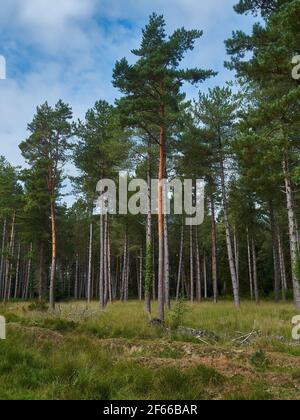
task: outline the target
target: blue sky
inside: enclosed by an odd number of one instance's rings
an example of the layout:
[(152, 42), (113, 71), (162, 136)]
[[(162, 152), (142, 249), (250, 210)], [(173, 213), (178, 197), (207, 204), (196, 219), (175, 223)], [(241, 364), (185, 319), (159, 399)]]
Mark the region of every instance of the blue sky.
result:
[[(203, 29), (205, 35), (197, 44), (194, 52), (189, 55), (184, 64), (206, 68), (210, 68), (219, 72), (219, 76), (211, 80), (201, 88), (205, 90), (209, 86), (222, 85), (234, 76), (223, 68), (223, 63), (226, 58), (224, 40), (231, 35), (232, 30), (241, 29), (249, 31), (253, 23), (253, 18), (237, 15), (233, 10), (233, 6), (238, 0), (46, 0), (1, 0), (0, 27), (0, 55), (5, 56), (7, 63), (7, 81), (0, 80), (0, 151), (14, 166), (23, 164), (17, 145), (27, 136), (26, 129), (27, 124), (32, 119), (36, 106), (48, 100), (52, 105), (60, 98), (72, 105), (75, 118), (82, 118), (88, 108), (92, 107), (96, 100), (103, 99), (113, 102), (118, 94), (111, 85), (112, 71), (115, 61), (125, 56), (130, 57), (130, 50), (138, 46), (142, 30), (152, 12), (163, 13), (166, 19), (168, 32), (180, 27)], [(196, 96), (197, 90), (189, 88), (187, 93), (191, 97)]]

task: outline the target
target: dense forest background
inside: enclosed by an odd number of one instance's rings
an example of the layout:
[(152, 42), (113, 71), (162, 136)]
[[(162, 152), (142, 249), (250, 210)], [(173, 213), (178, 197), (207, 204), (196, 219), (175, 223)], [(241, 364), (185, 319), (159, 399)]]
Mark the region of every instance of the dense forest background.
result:
[[(12, 167), (3, 156), (0, 161), (0, 218), (2, 227), (0, 247), (0, 297), (5, 302), (14, 299), (30, 299), (49, 300), (52, 309), (57, 301), (65, 299), (98, 299), (102, 308), (114, 300), (145, 299), (146, 310), (151, 313), (151, 300), (158, 300), (158, 318), (162, 320), (171, 298), (186, 298), (195, 301), (233, 296), (236, 307), (240, 306), (241, 297), (250, 298), (258, 304), (261, 298), (278, 300), (294, 299), (296, 306), (300, 308), (300, 242), (299, 229), (300, 87), (298, 78), (293, 76), (293, 58), (300, 54), (299, 0), (241, 0), (235, 8), (237, 13), (251, 13), (259, 18), (250, 35), (238, 30), (226, 42), (228, 61), (224, 66), (236, 72), (236, 82), (213, 88), (193, 102), (187, 101), (184, 91), (187, 82), (197, 85), (215, 75), (214, 69), (182, 69), (181, 62), (202, 35), (202, 31), (179, 29), (170, 35), (166, 35), (164, 17), (153, 14), (143, 32), (140, 48), (131, 52), (137, 60), (131, 66), (126, 58), (117, 62), (113, 74), (113, 83), (122, 95), (113, 106), (100, 99), (87, 113), (84, 121), (74, 121), (71, 106), (60, 101), (53, 107), (46, 103), (37, 108), (36, 114), (28, 125), (28, 138), (21, 142), (20, 149), (27, 164), (26, 169)], [(182, 217), (172, 214), (167, 217), (152, 215), (149, 199), (148, 216), (94, 215), (97, 182), (102, 178), (118, 179), (120, 171), (127, 171), (130, 176), (146, 179), (150, 188), (150, 178), (206, 179), (205, 220), (200, 227), (186, 227)], [(65, 167), (71, 160), (80, 174), (72, 179), (76, 203), (70, 208), (62, 204)]]

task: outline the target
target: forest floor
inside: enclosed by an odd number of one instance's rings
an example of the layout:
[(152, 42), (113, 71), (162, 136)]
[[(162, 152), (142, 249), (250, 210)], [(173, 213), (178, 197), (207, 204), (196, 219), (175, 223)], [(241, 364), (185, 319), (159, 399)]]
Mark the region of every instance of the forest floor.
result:
[[(56, 314), (45, 313), (33, 304), (13, 303), (0, 307), (0, 314), (5, 316), (7, 321), (7, 339), (0, 342), (0, 399), (59, 399), (72, 400), (76, 399), (109, 400), (121, 399), (162, 400), (181, 400), (224, 399), (245, 400), (300, 399), (300, 343), (292, 340), (292, 319), (297, 313), (292, 303), (278, 304), (264, 302), (258, 307), (250, 302), (243, 302), (241, 311), (236, 311), (231, 302), (224, 301), (215, 306), (209, 302), (181, 307), (176, 307), (167, 316), (167, 330), (151, 326), (140, 302), (133, 301), (126, 304), (115, 303), (102, 312), (98, 309), (98, 304), (94, 303), (87, 307), (85, 303), (65, 303), (57, 306)], [(173, 331), (178, 322), (189, 328), (200, 330), (204, 333), (198, 338)]]

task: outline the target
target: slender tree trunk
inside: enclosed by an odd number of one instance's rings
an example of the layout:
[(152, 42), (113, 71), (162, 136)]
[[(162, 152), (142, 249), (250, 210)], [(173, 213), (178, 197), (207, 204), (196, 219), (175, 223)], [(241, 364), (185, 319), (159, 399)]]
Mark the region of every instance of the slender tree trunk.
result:
[(3, 295), (4, 289), (4, 270), (5, 260), (4, 256), (5, 250), (6, 230), (7, 226), (7, 220), (6, 218), (4, 219), (3, 228), (2, 244), (1, 249), (1, 254), (0, 273), (0, 297), (4, 296)]
[(218, 292), (217, 271), (217, 235), (216, 231), (215, 210), (215, 206), (213, 198), (211, 200), (211, 216), (212, 226), (211, 230), (212, 242), (212, 273), (213, 285), (214, 303), (216, 304), (218, 300)]
[(269, 202), (270, 220), (272, 239), (273, 250), (274, 270), (274, 290), (275, 302), (278, 303), (279, 301), (280, 278), (280, 263), (279, 258), (278, 243), (276, 235), (276, 222), (274, 212), (273, 204), (272, 200)]
[(151, 316), (151, 296), (153, 281), (153, 260), (152, 237), (152, 215), (151, 192), (151, 154), (150, 150), (151, 144), (149, 139), (148, 148), (148, 157), (147, 180), (147, 220), (146, 243), (146, 262), (145, 283), (144, 287), (145, 291), (145, 311)]
[(100, 217), (100, 263), (99, 284), (99, 288), (100, 308), (103, 310), (105, 307), (104, 283), (104, 235), (104, 231), (103, 214), (101, 214)]
[(87, 300), (89, 304), (91, 301), (91, 293), (92, 275), (92, 260), (93, 242), (93, 224), (91, 221), (90, 225), (89, 240), (89, 258), (88, 275), (87, 294)]
[(236, 226), (234, 229), (234, 249), (235, 259), (236, 273), (238, 285), (238, 286), (240, 290), (240, 285), (239, 270), (240, 266), (239, 255), (239, 244), (236, 231)]
[(285, 180), (285, 184), (287, 204), (288, 218), (289, 230), (290, 248), (291, 254), (292, 272), (292, 276), (294, 296), (294, 300), (296, 308), (300, 308), (300, 281), (299, 274), (300, 270), (299, 267), (300, 263), (298, 249), (298, 244), (296, 228), (295, 223), (295, 212), (293, 202), (293, 197), (292, 184), (290, 179), (288, 158), (283, 161), (283, 169)]
[(254, 287), (255, 299), (257, 306), (260, 302), (259, 291), (258, 283), (257, 268), (257, 266), (256, 247), (254, 237), (252, 240), (252, 248), (253, 266), (253, 277)]
[(177, 282), (177, 287), (176, 298), (178, 302), (180, 295), (180, 288), (182, 281), (182, 270), (183, 256), (184, 238), (184, 228), (183, 221), (182, 219), (181, 234), (180, 244), (179, 263), (178, 273)]
[(4, 297), (3, 301), (6, 302), (10, 300), (11, 286), (11, 277), (12, 263), (14, 247), (15, 227), (15, 223), (16, 213), (14, 210), (13, 214), (11, 228), (10, 241), (9, 243), (8, 254), (6, 262), (6, 268), (4, 290)]
[(18, 247), (17, 258), (16, 273), (15, 282), (14, 299), (16, 299), (18, 298), (19, 282), (20, 272), (20, 268), (21, 250), (21, 242), (19, 241)]
[(139, 267), (138, 283), (139, 285), (139, 300), (142, 301), (143, 297), (143, 249), (142, 246), (140, 250)]
[(161, 85), (161, 96), (160, 115), (162, 122), (160, 129), (159, 157), (158, 194), (158, 232), (159, 252), (158, 275), (158, 319), (163, 322), (165, 314), (164, 311), (164, 305), (165, 301), (164, 292), (164, 226), (164, 178), (166, 172), (165, 163), (165, 128), (164, 124), (165, 114), (165, 106), (163, 101), (164, 93), (164, 87), (162, 82)]
[(165, 267), (164, 271), (165, 291), (165, 304), (168, 309), (170, 309), (171, 305), (170, 294), (170, 279), (169, 258), (169, 249), (168, 228), (168, 218), (166, 214), (165, 218), (164, 227), (164, 267)]
[(251, 248), (249, 234), (249, 229), (247, 226), (247, 243), (248, 261), (248, 269), (249, 275), (250, 291), (251, 299), (252, 301), (254, 296), (253, 289), (253, 284), (252, 267)]
[(203, 266), (204, 282), (204, 297), (207, 301), (208, 297), (208, 293), (207, 278), (207, 265), (206, 256), (204, 253), (203, 262)]
[(79, 255), (77, 252), (76, 257), (75, 273), (75, 277), (74, 294), (75, 300), (77, 300), (79, 296), (78, 295), (78, 290), (79, 272)]
[(196, 286), (196, 293), (198, 302), (201, 302), (202, 298), (201, 271), (200, 257), (199, 246), (198, 232), (198, 228), (197, 225), (195, 230), (196, 232), (196, 239), (195, 237), (196, 243), (196, 271), (197, 275)]
[(190, 299), (193, 304), (194, 301), (194, 258), (193, 239), (193, 228), (191, 225), (190, 230)]
[(109, 289), (108, 280), (108, 214), (106, 214), (104, 218), (104, 301), (105, 307), (107, 306)]
[(229, 219), (228, 214), (227, 197), (225, 179), (225, 174), (224, 161), (222, 147), (221, 138), (220, 141), (220, 155), (221, 177), (222, 192), (223, 202), (224, 220), (226, 233), (226, 240), (229, 264), (231, 276), (235, 305), (239, 310), (240, 306), (240, 301), (238, 281), (236, 272), (236, 268), (234, 259), (232, 243), (230, 229)]
[(107, 261), (108, 279), (108, 283), (109, 301), (111, 305), (113, 301), (112, 282), (112, 268), (111, 263), (112, 265), (111, 254), (111, 244), (110, 225), (109, 220), (108, 218), (107, 235)]
[(278, 246), (279, 250), (280, 265), (282, 284), (282, 297), (284, 302), (286, 301), (287, 283), (286, 268), (285, 264), (285, 260), (282, 243), (281, 237), (279, 229), (277, 229)]
[(55, 208), (55, 203), (54, 199), (51, 199), (51, 216), (52, 238), (52, 260), (51, 264), (50, 283), (49, 304), (51, 310), (55, 310), (55, 282), (56, 272), (57, 250), (57, 242), (56, 229)]

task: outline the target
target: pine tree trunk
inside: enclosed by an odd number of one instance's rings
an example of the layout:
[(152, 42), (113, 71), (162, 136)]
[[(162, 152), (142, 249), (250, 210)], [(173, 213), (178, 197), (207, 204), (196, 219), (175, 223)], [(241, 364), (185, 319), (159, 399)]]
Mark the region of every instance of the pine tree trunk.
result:
[(296, 308), (300, 309), (300, 281), (299, 274), (300, 270), (299, 265), (300, 265), (299, 261), (298, 244), (296, 228), (295, 223), (295, 211), (293, 201), (293, 194), (289, 171), (289, 165), (287, 157), (283, 162), (283, 169), (285, 180), (285, 184), (287, 204), (288, 220), (289, 229), (290, 249), (291, 253), (292, 275), (293, 286), (294, 296), (294, 300)]
[(179, 264), (177, 282), (177, 287), (176, 298), (178, 302), (180, 295), (180, 287), (182, 283), (182, 276), (183, 256), (184, 238), (184, 227), (183, 222), (182, 220), (181, 232), (180, 247), (179, 260)]
[(236, 272), (236, 268), (234, 259), (232, 243), (230, 229), (229, 219), (228, 214), (227, 197), (225, 181), (225, 174), (224, 161), (221, 142), (220, 138), (220, 155), (221, 177), (222, 193), (223, 203), (224, 219), (226, 234), (226, 240), (228, 256), (229, 265), (231, 276), (233, 291), (235, 305), (238, 310), (240, 307), (240, 301), (238, 281)]
[(51, 218), (52, 240), (52, 260), (51, 264), (50, 283), (49, 304), (51, 310), (55, 310), (55, 283), (56, 271), (57, 249), (57, 245), (56, 240), (57, 242), (56, 231), (55, 209), (55, 204), (54, 199), (51, 199)]
[(208, 293), (207, 276), (207, 265), (206, 256), (204, 253), (203, 262), (203, 266), (204, 282), (204, 297), (207, 301), (208, 297)]
[(279, 229), (277, 229), (278, 246), (279, 250), (280, 265), (282, 284), (282, 297), (284, 302), (286, 301), (287, 283), (286, 268), (285, 264), (285, 260), (282, 243), (281, 237)]
[(256, 247), (254, 238), (253, 240), (252, 238), (252, 248), (253, 266), (253, 275), (254, 289), (255, 299), (257, 306), (260, 302), (259, 291), (258, 283), (257, 268), (257, 266)]
[(104, 229), (103, 216), (101, 213), (100, 218), (100, 263), (99, 284), (99, 288), (100, 308), (103, 310), (105, 307), (104, 283)]
[[(164, 270), (165, 266), (164, 261), (164, 195), (164, 187), (163, 183), (166, 170), (165, 165), (165, 128), (164, 124), (165, 114), (165, 105), (161, 101), (160, 110), (160, 115), (162, 122), (160, 129), (159, 159), (158, 192), (158, 238), (159, 250), (158, 273), (158, 319), (163, 322), (165, 317), (164, 308), (165, 299), (164, 292)], [(164, 91), (164, 87), (162, 82), (161, 84), (161, 100), (163, 101)]]
[(152, 237), (152, 215), (151, 192), (151, 154), (150, 150), (151, 144), (149, 139), (148, 148), (148, 157), (147, 180), (147, 220), (146, 243), (146, 262), (145, 283), (144, 287), (145, 291), (145, 309), (146, 313), (151, 314), (151, 296), (153, 281), (153, 260)]
[(142, 301), (143, 297), (143, 250), (142, 246), (140, 250), (139, 267), (139, 274), (138, 278), (139, 286), (138, 290), (139, 294), (139, 300)]
[(3, 228), (2, 244), (1, 249), (1, 254), (0, 273), (0, 297), (4, 296), (3, 295), (4, 287), (4, 265), (5, 257), (4, 259), (5, 248), (6, 232), (7, 224), (7, 220), (6, 218), (4, 219)]
[(253, 285), (252, 266), (251, 249), (249, 234), (249, 229), (247, 226), (247, 243), (248, 261), (248, 271), (249, 275), (250, 291), (251, 300), (253, 300), (254, 296)]
[(170, 280), (169, 259), (169, 250), (168, 229), (168, 218), (169, 217), (165, 216), (164, 229), (164, 271), (165, 291), (165, 301), (166, 307), (170, 309), (171, 305), (170, 296)]
[(193, 304), (194, 301), (194, 258), (193, 239), (193, 228), (191, 225), (190, 230), (190, 299)]
[(78, 293), (79, 287), (78, 289), (79, 283), (79, 255), (77, 252), (76, 257), (75, 272), (75, 276), (74, 293), (74, 297), (76, 301), (78, 298)]
[(270, 217), (271, 230), (272, 238), (273, 251), (274, 269), (274, 290), (275, 302), (278, 303), (279, 301), (280, 278), (280, 263), (279, 258), (278, 243), (276, 235), (276, 222), (274, 212), (272, 199), (269, 203)]
[(195, 237), (196, 243), (196, 271), (197, 275), (196, 286), (196, 293), (198, 302), (201, 302), (202, 298), (202, 294), (201, 275), (201, 267), (200, 260), (199, 243), (198, 232), (198, 228), (197, 225), (195, 230), (196, 232), (196, 239)]
[(17, 258), (16, 273), (15, 282), (14, 299), (17, 299), (18, 297), (19, 286), (20, 268), (21, 250), (21, 242), (19, 242), (18, 247)]
[(214, 303), (216, 304), (218, 300), (218, 292), (217, 271), (217, 235), (216, 231), (215, 210), (215, 206), (213, 198), (211, 200), (211, 216), (212, 226), (211, 230), (212, 242), (212, 273), (213, 285)]
[(14, 247), (15, 227), (15, 223), (16, 213), (14, 210), (13, 214), (11, 227), (10, 242), (9, 241), (8, 256), (6, 262), (6, 269), (4, 282), (4, 297), (3, 299), (4, 303), (10, 300), (11, 286), (11, 277), (12, 263)]
[(236, 231), (236, 226), (234, 229), (234, 245), (235, 263), (236, 269), (237, 281), (239, 289), (240, 289), (240, 285), (239, 270), (240, 266), (239, 255), (239, 244)]
[(91, 292), (92, 274), (92, 258), (93, 240), (93, 224), (91, 221), (90, 225), (89, 242), (89, 256), (88, 275), (87, 294), (87, 300), (89, 304), (91, 301)]

